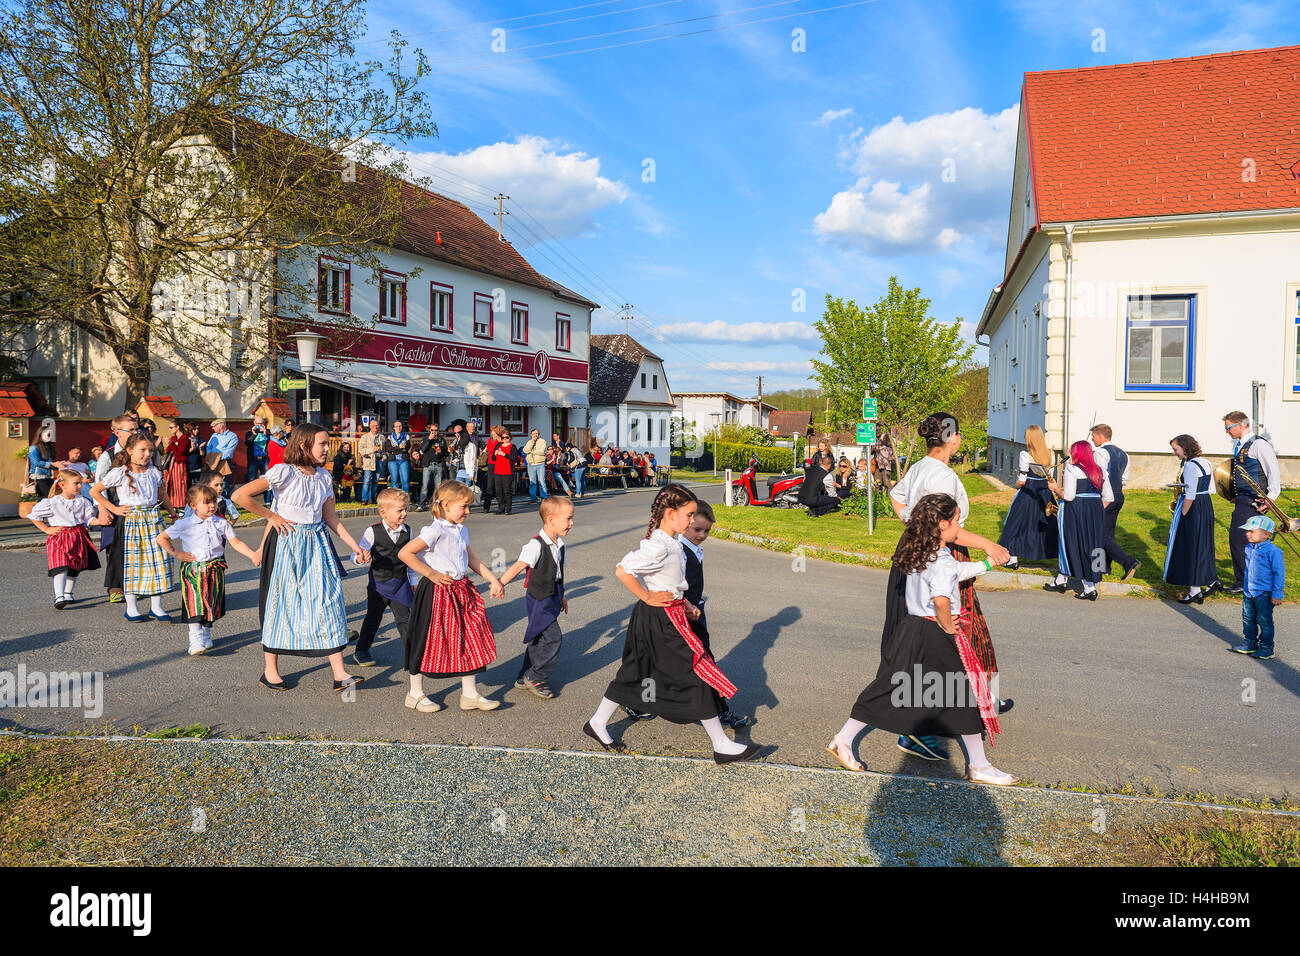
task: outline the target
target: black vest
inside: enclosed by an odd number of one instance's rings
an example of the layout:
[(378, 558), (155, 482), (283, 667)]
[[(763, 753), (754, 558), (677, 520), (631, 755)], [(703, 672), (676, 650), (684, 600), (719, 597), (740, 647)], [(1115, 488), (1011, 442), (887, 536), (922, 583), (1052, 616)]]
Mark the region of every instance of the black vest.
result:
[(404, 525), (396, 541), (392, 540), (382, 521), (371, 526), (372, 539), (370, 572), (376, 582), (388, 581), (400, 575), (404, 577), (406, 572), (406, 566), (398, 557), (401, 548), (410, 541), (409, 527)]
[(701, 562), (690, 547), (682, 545), (685, 556), (685, 578), (687, 585), (684, 595), (686, 601), (698, 607), (703, 596), (704, 582), (704, 576)]
[(1108, 476), (1116, 504), (1121, 504), (1123, 500), (1122, 476), (1128, 461), (1128, 456), (1123, 450), (1112, 444), (1103, 445), (1109, 453)]
[(1248, 482), (1242, 478), (1241, 472), (1245, 473), (1261, 491), (1267, 492), (1267, 485), (1259, 459), (1249, 456), (1248, 451), (1259, 436), (1253, 436), (1242, 443), (1233, 459), (1233, 468), (1232, 475), (1235, 498), (1238, 503), (1252, 504), (1258, 495)]
[(550, 546), (539, 534), (532, 539), (540, 544), (540, 552), (536, 565), (527, 572), (526, 581), (527, 593), (536, 600), (544, 600), (556, 595), (556, 581), (563, 582), (563, 566), (565, 558), (565, 549), (563, 545), (559, 546), (560, 563), (558, 567), (552, 554)]

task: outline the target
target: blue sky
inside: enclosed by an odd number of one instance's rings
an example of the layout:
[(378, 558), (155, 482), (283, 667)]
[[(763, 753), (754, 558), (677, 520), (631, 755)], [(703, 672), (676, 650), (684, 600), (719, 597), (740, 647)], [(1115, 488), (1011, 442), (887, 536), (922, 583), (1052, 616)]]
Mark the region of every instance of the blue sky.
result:
[[(808, 360), (820, 350), (814, 329), (827, 293), (865, 303), (880, 297), (891, 274), (924, 292), (940, 320), (964, 319), (967, 339), (1002, 268), (1020, 87), (1024, 71), (1071, 68), (1295, 44), (1300, 38), (1294, 3), (1008, 1), (999, 4), (881, 0), (821, 13), (848, 0), (551, 0), (402, 3), (372, 0), (367, 23), (375, 40), (396, 29), (430, 56), (432, 73), (423, 80), (440, 136), (407, 145), (416, 168), (432, 177), (435, 188), (486, 215), (495, 191), (511, 195), (505, 233), (536, 268), (607, 307), (593, 318), (594, 332), (623, 331), (618, 306), (635, 305), (631, 334), (664, 358), (672, 388), (754, 394), (761, 374), (765, 390), (810, 385)], [(556, 54), (698, 30), (713, 32), (566, 56)], [(505, 52), (492, 52), (493, 29), (504, 29)], [(776, 21), (720, 30), (715, 28), (776, 17)], [(370, 43), (358, 51), (376, 56), (383, 48)]]

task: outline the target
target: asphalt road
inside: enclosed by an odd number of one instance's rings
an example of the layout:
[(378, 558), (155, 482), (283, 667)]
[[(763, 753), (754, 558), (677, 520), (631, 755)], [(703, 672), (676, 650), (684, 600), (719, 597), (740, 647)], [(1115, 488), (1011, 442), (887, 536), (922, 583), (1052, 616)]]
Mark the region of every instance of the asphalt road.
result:
[[(651, 498), (643, 491), (577, 501), (576, 523), (568, 540), (569, 614), (551, 702), (512, 688), (522, 657), (524, 616), (522, 580), (509, 586), (506, 601), (487, 601), (500, 655), (479, 683), (506, 702), (495, 712), (460, 712), (458, 680), (429, 681), (434, 697), (450, 708), (427, 716), (406, 709), (400, 642), (388, 617), (374, 651), (379, 667), (352, 670), (369, 678), (351, 703), (332, 693), (326, 662), (282, 657), (283, 674), (296, 685), (286, 694), (262, 689), (255, 569), (232, 553), (227, 617), (214, 628), (217, 648), (205, 657), (189, 658), (183, 625), (127, 624), (120, 605), (108, 606), (97, 571), (84, 576), (74, 608), (54, 611), (42, 551), (0, 551), (0, 670), (105, 672), (103, 716), (88, 720), (80, 711), (31, 708), (0, 710), (0, 725), (50, 732), (150, 729), (203, 723), (219, 736), (401, 741), (593, 750), (580, 729), (615, 671), (633, 599), (611, 572), (644, 533)], [(1278, 658), (1265, 663), (1225, 652), (1239, 635), (1239, 605), (1223, 601), (1188, 607), (1141, 598), (1104, 598), (1093, 605), (1038, 591), (982, 594), (1002, 673), (1001, 693), (1017, 701), (990, 756), (996, 765), (1036, 783), (1264, 799), (1294, 797), (1300, 792), (1300, 757), (1293, 743), (1300, 728), (1300, 654), (1293, 643), (1300, 612), (1289, 604), (1278, 608)], [(764, 760), (820, 767), (834, 764), (822, 749), (877, 666), (885, 572), (811, 560), (799, 571), (791, 556), (719, 540), (705, 545), (709, 622), (721, 668), (741, 688), (732, 706), (759, 718), (748, 736), (767, 747)], [(540, 524), (524, 497), (511, 517), (472, 515), (469, 524), (472, 546), (481, 557), (508, 565)], [(614, 725), (636, 751), (665, 755), (708, 756), (704, 731), (655, 720)], [(964, 770), (958, 748), (948, 763), (932, 763), (901, 755), (889, 734), (873, 730), (860, 743), (860, 756), (872, 770), (953, 778)], [(353, 569), (343, 583), (354, 628), (364, 614), (365, 572)], [(262, 529), (253, 526), (240, 535), (255, 546)], [(722, 488), (703, 486), (700, 493), (720, 501)], [(355, 537), (373, 519), (348, 522)], [(169, 611), (179, 604), (175, 592), (164, 600)]]

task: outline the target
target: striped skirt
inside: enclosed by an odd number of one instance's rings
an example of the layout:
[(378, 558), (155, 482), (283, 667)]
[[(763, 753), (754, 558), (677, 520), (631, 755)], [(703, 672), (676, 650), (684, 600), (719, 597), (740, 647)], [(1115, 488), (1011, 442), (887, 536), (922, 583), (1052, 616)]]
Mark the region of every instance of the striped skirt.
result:
[(133, 506), (123, 522), (123, 531), (121, 544), (124, 571), (123, 591), (140, 596), (153, 596), (169, 593), (172, 589), (172, 557), (156, 545), (156, 538), (165, 528), (159, 506)]
[(182, 510), (187, 506), (188, 488), (188, 471), (186, 458), (181, 457), (173, 460), (165, 476), (165, 486), (168, 499), (173, 508), (177, 510)]
[(47, 536), (46, 542), (49, 576), (65, 573), (75, 578), (81, 571), (97, 569), (101, 566), (86, 526), (81, 525), (62, 528), (57, 534)]
[(225, 589), (224, 576), (227, 565), (223, 557), (205, 562), (182, 562), (180, 566), (181, 598), (180, 620), (184, 623), (199, 623), (208, 626), (223, 617), (225, 612)]
[(422, 577), (416, 589), (407, 630), (407, 672), (444, 677), (481, 673), (498, 656), (494, 636), (486, 616), (483, 598), (466, 577), (448, 585), (436, 585)]
[(343, 650), (347, 644), (346, 608), (341, 588), (342, 568), (324, 522), (293, 525), (289, 533), (282, 535), (273, 527), (268, 534), (264, 547), (259, 590), (259, 611), (264, 649), (273, 653), (313, 657), (327, 656)]

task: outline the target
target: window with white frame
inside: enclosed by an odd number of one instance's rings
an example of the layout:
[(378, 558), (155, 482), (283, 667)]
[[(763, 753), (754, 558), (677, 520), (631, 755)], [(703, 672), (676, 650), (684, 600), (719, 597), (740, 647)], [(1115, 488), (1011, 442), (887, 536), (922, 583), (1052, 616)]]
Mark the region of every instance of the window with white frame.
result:
[(453, 332), (453, 286), (431, 281), (430, 322), (430, 329), (434, 331)]
[(640, 425), (639, 416), (634, 415), (630, 417), (628, 437), (629, 443), (634, 445), (640, 441)]
[(662, 416), (659, 418), (658, 437), (658, 441), (660, 445), (664, 445), (666, 442), (666, 418)]
[(323, 312), (340, 313), (350, 313), (350, 263), (344, 260), (337, 260), (321, 257), (318, 262), (318, 310)]
[(657, 391), (658, 387), (658, 382), (657, 373), (652, 376), (652, 390)]
[(485, 338), (493, 338), (493, 300), (490, 295), (475, 293), (473, 331), (474, 337)]
[(380, 297), (379, 320), (384, 323), (404, 325), (406, 321), (405, 301), (406, 297), (406, 276), (397, 273), (383, 272), (380, 277)]
[(556, 351), (571, 351), (571, 319), (570, 315), (556, 312)]
[(518, 344), (528, 344), (528, 308), (526, 304), (512, 302), (511, 309), (511, 342)]
[(1194, 387), (1194, 348), (1196, 295), (1177, 295), (1128, 296), (1127, 303), (1125, 360), (1125, 391), (1192, 391)]

